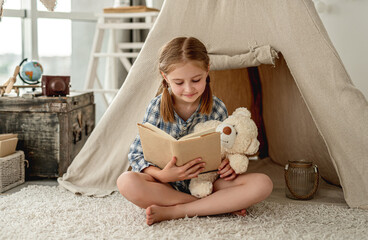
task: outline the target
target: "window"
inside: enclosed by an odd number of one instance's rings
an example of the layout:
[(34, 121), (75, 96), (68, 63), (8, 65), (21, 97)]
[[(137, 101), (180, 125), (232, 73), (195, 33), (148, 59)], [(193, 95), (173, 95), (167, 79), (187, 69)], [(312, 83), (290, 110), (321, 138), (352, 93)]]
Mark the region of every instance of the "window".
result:
[[(90, 51), (88, 44), (92, 45), (92, 40), (88, 42), (79, 43), (80, 39), (72, 37), (72, 24), (92, 24), (93, 26), (90, 30), (94, 31), (94, 25), (96, 20), (93, 12), (97, 11), (92, 9), (88, 12), (72, 12), (72, 0), (59, 0), (53, 12), (49, 12), (43, 4), (38, 0), (6, 0), (4, 4), (4, 12), (0, 22), (0, 84), (2, 84), (12, 75), (15, 68), (24, 58), (32, 59), (36, 59), (40, 62), (44, 69), (44, 74), (57, 75), (69, 75), (73, 76), (72, 64), (73, 60), (72, 46), (83, 46)], [(76, 9), (81, 9), (81, 5), (85, 5), (85, 1), (79, 1), (82, 3), (73, 3)], [(85, 54), (86, 61), (88, 61), (89, 54)], [(78, 75), (82, 75), (86, 73), (78, 73)], [(76, 86), (82, 86), (82, 84), (76, 84)], [(95, 4), (100, 7), (102, 4)], [(101, 2), (96, 0), (91, 2)]]
[[(83, 90), (95, 32), (97, 19), (95, 13), (102, 13), (103, 8), (112, 6), (113, 0), (58, 0), (56, 7), (53, 12), (48, 11), (43, 5), (40, 0), (5, 0), (4, 8), (4, 12), (0, 22), (0, 86), (12, 75), (15, 68), (25, 58), (38, 60), (44, 68), (44, 74), (53, 75), (71, 75), (71, 90)], [(106, 109), (101, 93), (95, 93), (96, 111), (96, 121), (98, 121)], [(98, 76), (104, 76), (106, 59), (101, 59), (98, 69)], [(126, 73), (121, 71), (119, 75), (124, 82)], [(104, 41), (102, 52), (107, 48), (107, 41)], [(127, 5), (129, 1), (132, 6), (132, 0), (126, 0)], [(22, 83), (19, 79), (17, 85)]]
[(22, 46), (21, 19), (17, 18), (2, 18), (0, 25), (0, 33), (2, 33), (0, 39), (0, 84), (3, 84), (3, 82), (7, 81), (9, 77), (13, 74), (15, 67), (19, 64), (22, 59)]
[(8, 9), (19, 9), (17, 10), (21, 9), (21, 0), (6, 0), (5, 3), (5, 8)]
[(38, 49), (39, 61), (42, 65), (44, 70), (44, 74), (51, 75), (71, 75), (71, 40), (72, 42), (71, 33), (71, 21), (62, 19), (38, 19)]
[[(71, 12), (71, 0), (63, 0), (61, 1), (59, 0), (56, 5), (54, 11), (57, 12)], [(40, 11), (47, 11), (46, 7), (39, 1), (37, 1), (37, 10)]]

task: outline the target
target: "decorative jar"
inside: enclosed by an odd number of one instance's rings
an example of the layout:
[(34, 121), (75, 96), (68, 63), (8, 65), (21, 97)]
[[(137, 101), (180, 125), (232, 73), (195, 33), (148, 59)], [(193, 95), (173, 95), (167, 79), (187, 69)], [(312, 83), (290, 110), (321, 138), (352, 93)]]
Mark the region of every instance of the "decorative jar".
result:
[(319, 183), (319, 173), (317, 165), (313, 165), (313, 163), (308, 161), (302, 160), (295, 161), (290, 161), (286, 164), (284, 173), (285, 179), (285, 193), (288, 198), (300, 200), (305, 200), (312, 199), (317, 191)]

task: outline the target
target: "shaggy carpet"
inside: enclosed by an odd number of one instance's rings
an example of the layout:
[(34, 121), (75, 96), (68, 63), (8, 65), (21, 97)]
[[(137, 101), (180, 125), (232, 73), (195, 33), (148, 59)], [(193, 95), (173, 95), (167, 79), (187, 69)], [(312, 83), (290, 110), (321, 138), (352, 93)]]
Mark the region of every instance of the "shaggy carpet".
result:
[(0, 239), (368, 239), (368, 211), (356, 209), (350, 209), (344, 206), (313, 204), (289, 204), (278, 203), (267, 200), (248, 209), (248, 215), (244, 217), (233, 216), (228, 214), (208, 217), (198, 217), (167, 221), (149, 226), (145, 225), (145, 211), (130, 203), (117, 193), (104, 198), (94, 198), (75, 195), (59, 187), (41, 186), (29, 186), (13, 194), (0, 197)]

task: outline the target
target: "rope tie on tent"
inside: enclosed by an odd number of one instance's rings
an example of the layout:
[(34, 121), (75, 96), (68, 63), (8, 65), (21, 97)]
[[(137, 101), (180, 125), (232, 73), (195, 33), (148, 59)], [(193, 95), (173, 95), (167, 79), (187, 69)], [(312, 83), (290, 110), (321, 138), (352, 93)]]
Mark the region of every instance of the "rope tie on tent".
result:
[(274, 49), (271, 47), (270, 52), (271, 50), (271, 54), (272, 64), (273, 66), (271, 67), (275, 68), (276, 66), (276, 62), (275, 64), (276, 59), (279, 59), (278, 52)]
[(256, 41), (254, 41), (254, 46), (252, 45), (248, 42), (248, 47), (250, 51), (251, 52), (255, 52), (255, 48), (259, 47), (258, 46)]
[[(271, 65), (272, 63), (273, 67), (276, 67), (275, 60), (279, 58), (278, 55), (278, 51), (277, 51), (273, 48), (271, 46), (267, 45), (268, 46), (270, 51), (269, 54), (271, 58)], [(251, 53), (253, 53), (255, 59), (256, 58), (257, 60), (257, 54), (255, 53), (257, 48), (259, 48), (266, 47), (264, 46), (259, 47), (256, 41), (255, 40), (253, 45), (251, 45), (248, 41), (248, 47)]]

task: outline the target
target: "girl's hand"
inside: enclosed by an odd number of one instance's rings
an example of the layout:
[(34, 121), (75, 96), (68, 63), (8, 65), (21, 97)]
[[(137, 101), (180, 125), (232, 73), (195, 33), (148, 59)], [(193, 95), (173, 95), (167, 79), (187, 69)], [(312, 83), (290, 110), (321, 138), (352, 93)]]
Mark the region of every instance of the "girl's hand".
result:
[(174, 156), (170, 162), (165, 166), (165, 168), (161, 170), (159, 174), (158, 179), (160, 182), (171, 182), (180, 181), (197, 177), (204, 169), (205, 163), (201, 162), (201, 158), (198, 158), (191, 161), (182, 166), (178, 167), (176, 165), (177, 158)]
[(223, 160), (218, 169), (220, 171), (216, 172), (220, 175), (220, 178), (224, 178), (224, 180), (229, 181), (234, 179), (238, 176), (237, 175), (233, 169), (232, 169), (230, 165), (229, 160), (228, 158), (227, 158)]

